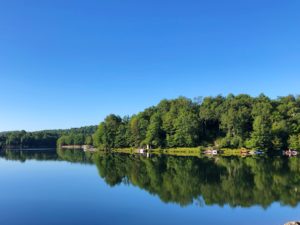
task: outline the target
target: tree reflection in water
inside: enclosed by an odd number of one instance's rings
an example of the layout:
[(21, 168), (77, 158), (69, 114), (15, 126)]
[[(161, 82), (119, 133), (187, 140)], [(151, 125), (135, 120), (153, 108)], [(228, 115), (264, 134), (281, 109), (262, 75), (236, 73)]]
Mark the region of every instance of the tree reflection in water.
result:
[(251, 157), (247, 158), (233, 157), (206, 158), (188, 157), (162, 156), (155, 156), (148, 158), (136, 155), (112, 154), (105, 155), (95, 155), (94, 160), (97, 166), (100, 175), (109, 185), (114, 186), (124, 182), (141, 188), (152, 194), (159, 196), (162, 201), (167, 202), (173, 202), (184, 206), (195, 203), (200, 204), (211, 205), (216, 204), (222, 206), (227, 204), (233, 207), (248, 207), (256, 205), (266, 208), (274, 202), (279, 202), (284, 205), (296, 206), (300, 200), (300, 163), (299, 158), (264, 157), (260, 158)]
[(300, 200), (300, 158), (296, 158), (270, 157), (266, 156), (260, 157), (249, 157), (245, 158), (235, 157), (200, 158), (194, 157), (182, 157), (159, 155), (154, 155), (149, 158), (140, 155), (93, 153), (88, 153), (78, 150), (57, 150), (57, 152), (41, 151), (0, 151), (0, 157), (9, 160), (18, 160), (23, 162), (29, 159), (42, 160), (42, 161), (49, 160), (66, 161), (75, 163), (90, 164), (94, 164), (98, 167), (99, 175), (111, 186), (115, 186), (121, 184), (133, 185), (145, 190), (153, 195), (157, 195), (163, 202), (180, 204), (182, 206), (186, 206), (191, 204), (204, 205), (217, 205), (221, 206), (228, 205), (232, 207), (248, 207), (256, 205), (266, 208), (276, 201), (283, 205), (296, 206)]

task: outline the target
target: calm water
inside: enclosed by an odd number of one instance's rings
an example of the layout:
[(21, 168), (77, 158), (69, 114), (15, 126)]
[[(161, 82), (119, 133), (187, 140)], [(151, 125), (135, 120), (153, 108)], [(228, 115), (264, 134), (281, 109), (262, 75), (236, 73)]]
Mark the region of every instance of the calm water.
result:
[(237, 157), (217, 158), (178, 157), (168, 156), (152, 156), (148, 158), (143, 156), (118, 154), (86, 154), (80, 151), (66, 151), (51, 152), (15, 151), (0, 152), (0, 224), (105, 224), (190, 224), (280, 224), (292, 220), (300, 220), (300, 158), (260, 157), (241, 158)]

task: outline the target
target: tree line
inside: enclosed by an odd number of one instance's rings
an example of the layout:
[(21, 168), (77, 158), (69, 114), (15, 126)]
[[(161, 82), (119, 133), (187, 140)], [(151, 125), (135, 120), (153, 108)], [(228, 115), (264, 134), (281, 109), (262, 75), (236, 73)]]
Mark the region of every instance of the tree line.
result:
[(62, 135), (57, 141), (57, 145), (59, 146), (70, 145), (93, 145), (93, 142), (92, 135), (82, 134), (78, 133), (80, 134), (71, 133), (71, 134)]
[[(83, 136), (84, 141), (88, 135), (91, 137), (91, 135), (96, 132), (97, 126), (85, 126), (87, 127), (76, 128), (61, 130), (47, 130), (34, 132), (18, 131), (8, 132), (4, 132), (0, 133), (0, 148), (56, 148), (57, 143), (60, 138), (69, 137), (76, 140), (77, 142), (77, 138)], [(67, 138), (68, 142), (70, 139)], [(74, 140), (70, 140), (72, 141), (74, 142)], [(92, 143), (92, 141), (89, 142)]]
[(123, 118), (117, 115), (112, 114), (106, 117), (104, 121), (99, 125), (97, 130), (93, 137), (93, 142), (95, 146), (104, 149), (131, 147), (145, 147), (147, 144), (154, 148), (164, 148), (185, 147), (208, 146), (235, 148), (245, 147), (248, 148), (259, 148), (264, 150), (271, 149), (282, 149), (287, 148), (300, 149), (300, 97), (291, 95), (275, 99), (271, 99), (263, 94), (256, 97), (252, 97), (246, 94), (236, 95), (231, 94), (226, 97), (222, 96), (199, 98), (193, 100), (188, 98), (182, 97), (171, 100), (162, 100), (158, 105), (145, 109), (144, 111), (130, 117), (127, 116)]
[(213, 146), (223, 148), (238, 148), (243, 147), (264, 149), (283, 149), (287, 148), (300, 149), (300, 97), (291, 95), (272, 99), (262, 94), (256, 98), (245, 94), (235, 95), (231, 94), (225, 97), (221, 96), (192, 99), (181, 97), (171, 100), (163, 100), (157, 105), (146, 109), (136, 115), (122, 117), (112, 114), (106, 117), (104, 121), (98, 126), (90, 126), (65, 130), (48, 130), (36, 132), (17, 131), (0, 133), (0, 148), (18, 147), (23, 148), (52, 147), (64, 145), (93, 145), (101, 149), (109, 150), (114, 148), (139, 147), (151, 146), (153, 148), (169, 148), (184, 147)]

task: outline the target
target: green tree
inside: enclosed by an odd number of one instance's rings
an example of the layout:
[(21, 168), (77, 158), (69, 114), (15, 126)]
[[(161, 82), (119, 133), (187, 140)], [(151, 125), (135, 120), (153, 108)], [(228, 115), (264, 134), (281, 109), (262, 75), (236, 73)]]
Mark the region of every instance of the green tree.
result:
[(266, 150), (272, 147), (272, 141), (271, 124), (270, 120), (268, 118), (261, 116), (257, 116), (254, 121), (253, 130), (252, 134), (251, 135), (250, 146), (253, 148), (259, 148), (265, 150)]
[(294, 149), (300, 149), (300, 135), (291, 135), (289, 138), (289, 148)]
[(162, 147), (164, 146), (164, 142), (165, 136), (164, 132), (162, 129), (162, 121), (161, 117), (159, 113), (154, 113), (151, 117), (149, 126), (148, 127), (146, 135), (146, 140), (145, 142), (151, 146), (156, 147)]
[(96, 132), (94, 137), (95, 143), (96, 146), (99, 147), (103, 148), (107, 150), (115, 147), (116, 143), (115, 141), (117, 133), (122, 122), (122, 119), (118, 116), (112, 114), (105, 118), (104, 122), (100, 124), (97, 131)]
[(225, 147), (241, 147), (244, 145), (244, 141), (249, 137), (251, 130), (253, 120), (251, 116), (251, 112), (252, 108), (253, 100), (250, 96), (246, 95), (239, 95), (235, 97), (234, 95), (229, 95), (226, 99), (223, 105), (223, 111), (221, 117), (220, 126), (226, 134), (225, 140), (230, 145)]

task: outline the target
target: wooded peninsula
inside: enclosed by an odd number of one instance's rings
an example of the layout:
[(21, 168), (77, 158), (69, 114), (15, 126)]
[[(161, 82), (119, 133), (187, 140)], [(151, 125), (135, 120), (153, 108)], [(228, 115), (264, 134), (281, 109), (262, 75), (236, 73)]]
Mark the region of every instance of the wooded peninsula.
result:
[(103, 150), (109, 150), (117, 148), (142, 148), (148, 145), (152, 148), (168, 148), (209, 146), (221, 148), (243, 148), (269, 150), (277, 150), (289, 148), (294, 149), (300, 149), (300, 97), (291, 95), (272, 99), (262, 94), (255, 98), (245, 94), (235, 95), (231, 94), (225, 97), (221, 96), (190, 99), (183, 97), (171, 100), (162, 100), (158, 105), (150, 107), (135, 115), (122, 117), (113, 114), (109, 115), (99, 125), (67, 130), (54, 130), (35, 132), (16, 131), (0, 133), (0, 148), (15, 147), (19, 146), (24, 148), (35, 147), (51, 147), (67, 145), (91, 145)]

